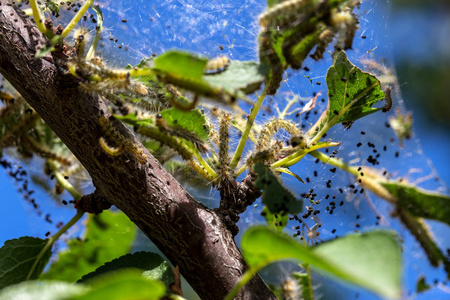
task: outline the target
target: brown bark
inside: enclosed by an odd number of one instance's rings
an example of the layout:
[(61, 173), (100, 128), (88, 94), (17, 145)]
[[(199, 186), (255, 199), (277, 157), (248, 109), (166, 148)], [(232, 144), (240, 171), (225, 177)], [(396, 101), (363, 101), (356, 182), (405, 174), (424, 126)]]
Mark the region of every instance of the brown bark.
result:
[[(45, 39), (28, 17), (24, 18), (11, 0), (0, 0), (0, 72), (19, 92), (68, 147), (88, 171), (92, 178), (98, 196), (122, 210), (158, 247), (169, 259), (173, 265), (179, 265), (181, 273), (193, 287), (202, 299), (222, 299), (236, 283), (247, 267), (232, 237), (219, 216), (195, 200), (148, 152), (129, 130), (119, 122), (114, 122), (114, 126), (122, 133), (137, 143), (149, 158), (144, 166), (129, 152), (116, 157), (107, 156), (101, 149), (97, 140), (104, 135), (97, 119), (102, 113), (109, 115), (106, 105), (95, 95), (89, 95), (78, 89), (69, 76), (64, 76), (55, 65), (56, 58), (49, 55), (41, 59), (34, 59), (37, 48), (45, 43)], [(239, 294), (238, 299), (276, 299), (261, 278), (257, 276)]]

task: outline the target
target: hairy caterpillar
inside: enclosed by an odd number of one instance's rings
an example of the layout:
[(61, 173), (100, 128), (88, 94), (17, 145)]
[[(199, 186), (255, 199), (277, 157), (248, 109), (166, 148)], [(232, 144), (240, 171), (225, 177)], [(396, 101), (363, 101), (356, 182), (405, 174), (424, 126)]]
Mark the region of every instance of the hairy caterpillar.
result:
[(103, 137), (102, 136), (99, 140), (99, 143), (101, 147), (105, 152), (111, 156), (117, 156), (123, 153), (124, 149), (124, 148), (123, 144), (120, 144), (120, 146), (118, 148), (110, 147), (107, 143)]
[(155, 123), (159, 130), (167, 134), (167, 135), (179, 137), (186, 140), (190, 142), (197, 148), (200, 153), (206, 153), (208, 149), (202, 140), (194, 133), (180, 126), (176, 126), (170, 125), (165, 121), (161, 114), (157, 114), (156, 117)]
[(275, 51), (273, 47), (272, 37), (270, 31), (265, 31), (260, 34), (259, 39), (259, 56), (261, 62), (268, 62), (271, 68), (271, 72), (270, 77), (266, 78), (266, 89), (268, 95), (274, 95), (278, 89), (283, 78), (283, 68), (281, 64), (281, 61), (278, 55)]
[(87, 41), (89, 38), (89, 31), (86, 27), (81, 27), (76, 30), (73, 32), (75, 42), (73, 48), (74, 53), (78, 59), (79, 60), (84, 60), (85, 56), (85, 50)]
[(343, 40), (343, 42), (339, 41), (336, 48), (339, 48), (343, 43), (343, 49), (351, 49), (353, 40), (355, 33), (358, 28), (358, 21), (355, 15), (347, 8), (346, 11), (340, 11), (336, 8), (332, 13), (330, 19), (332, 25), (341, 31), (339, 40)]
[(204, 70), (204, 74), (208, 75), (215, 74), (222, 72), (227, 68), (230, 62), (229, 58), (225, 56), (221, 56), (219, 57), (218, 57), (208, 61), (206, 65)]
[[(311, 0), (288, 0), (277, 4), (272, 7), (260, 15), (259, 18), (260, 25), (265, 28), (278, 27), (281, 31), (289, 23), (293, 22), (301, 16), (303, 21), (305, 17), (307, 18), (309, 14), (306, 15), (301, 11), (311, 3)], [(301, 21), (296, 21), (299, 23)], [(303, 13), (299, 14), (301, 12)]]
[(265, 125), (261, 131), (257, 141), (256, 150), (258, 152), (262, 151), (268, 147), (274, 134), (281, 129), (285, 130), (291, 135), (300, 135), (300, 130), (296, 126), (289, 121), (280, 119), (277, 119), (270, 121)]
[(315, 51), (311, 56), (316, 61), (322, 58), (325, 51), (327, 47), (332, 41), (336, 35), (336, 30), (326, 29), (320, 34), (319, 38), (319, 42)]
[(392, 107), (393, 102), (392, 104), (391, 92), (391, 88), (388, 85), (385, 90), (385, 99), (386, 103), (384, 107), (382, 108), (382, 112), (388, 112)]
[(105, 66), (100, 57), (94, 57), (87, 61), (80, 60), (77, 62), (72, 62), (68, 64), (69, 70), (74, 76), (82, 80), (79, 86), (88, 91), (92, 91), (104, 94), (112, 93), (117, 90), (127, 90), (134, 94), (147, 95), (148, 91), (144, 84), (131, 80), (129, 70), (117, 69), (112, 69)]
[(180, 155), (182, 159), (188, 161), (192, 159), (193, 154), (176, 138), (172, 136), (166, 134), (160, 131), (157, 127), (153, 126), (148, 126), (144, 127), (138, 127), (136, 131), (138, 133), (148, 137), (159, 142), (164, 145), (165, 145), (174, 150)]
[(287, 300), (297, 300), (302, 299), (302, 286), (293, 278), (288, 278), (282, 282), (281, 285), (281, 293), (282, 299)]
[(221, 118), (220, 122), (219, 131), (219, 175), (221, 180), (229, 177), (228, 170), (229, 165), (228, 156), (229, 136), (228, 127), (231, 116), (229, 113), (224, 113)]
[(119, 145), (122, 145), (126, 151), (127, 151), (137, 158), (141, 164), (145, 164), (147, 161), (147, 157), (143, 150), (138, 147), (135, 143), (130, 140), (126, 138), (121, 134), (119, 132), (104, 115), (99, 118), (99, 122), (106, 134), (112, 141)]
[(192, 160), (188, 160), (188, 165), (195, 171), (205, 179), (209, 182), (213, 182), (214, 180), (214, 178), (207, 172), (205, 168), (195, 161), (191, 159)]

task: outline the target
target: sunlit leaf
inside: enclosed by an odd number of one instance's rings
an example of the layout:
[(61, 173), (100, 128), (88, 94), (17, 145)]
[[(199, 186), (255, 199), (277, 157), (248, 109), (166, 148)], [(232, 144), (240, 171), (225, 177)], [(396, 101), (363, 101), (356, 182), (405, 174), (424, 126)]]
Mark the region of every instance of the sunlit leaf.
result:
[[(4, 246), (0, 248), (0, 289), (10, 285), (16, 284), (26, 280), (28, 275), (37, 259), (39, 254), (43, 249), (47, 243), (47, 241), (42, 239), (30, 237), (22, 237), (18, 239), (8, 240), (4, 243)], [(41, 273), (48, 262), (51, 255), (51, 250), (47, 249), (42, 257), (41, 256), (29, 279), (36, 279)]]
[(416, 217), (421, 217), (440, 221), (450, 225), (450, 196), (434, 192), (427, 191), (417, 187), (396, 182), (390, 182), (388, 183), (381, 183), (385, 188), (398, 199), (397, 203), (398, 207), (407, 211), (412, 215)]
[(263, 191), (262, 198), (263, 203), (266, 205), (270, 212), (275, 213), (286, 212), (292, 214), (296, 214), (302, 211), (303, 201), (295, 198), (292, 193), (283, 186), (279, 178), (266, 166), (260, 162), (254, 166), (254, 171), (257, 173), (258, 177), (255, 182), (255, 186)]
[(199, 109), (195, 109), (190, 111), (182, 111), (178, 109), (174, 108), (170, 108), (162, 111), (160, 113), (164, 119), (169, 125), (174, 126), (178, 126), (187, 129), (195, 134), (201, 139), (205, 141), (208, 139), (209, 131), (209, 126), (204, 126), (207, 122), (204, 115), (200, 111)]
[(265, 65), (260, 65), (259, 63), (252, 61), (231, 61), (225, 71), (216, 74), (206, 75), (203, 77), (205, 81), (214, 86), (222, 86), (226, 90), (235, 95), (239, 91), (249, 94), (258, 90), (266, 75), (269, 71), (269, 67)]
[(329, 67), (326, 77), (329, 98), (328, 119), (333, 124), (344, 122), (354, 121), (365, 116), (381, 110), (381, 108), (372, 108), (373, 105), (385, 97), (384, 93), (381, 89), (379, 80), (374, 76), (368, 73), (363, 72), (348, 60), (345, 52), (341, 51), (338, 55), (333, 66)]
[(244, 257), (251, 268), (259, 269), (277, 260), (297, 260), (309, 264), (317, 270), (371, 290), (386, 297), (393, 298), (399, 298), (401, 294), (401, 254), (398, 240), (392, 231), (374, 231), (362, 234), (349, 235), (338, 239), (323, 243), (311, 248), (303, 246), (295, 240), (285, 235), (278, 233), (266, 227), (259, 226), (251, 228), (244, 234), (241, 244)]
[(15, 299), (28, 300), (60, 300), (74, 298), (85, 293), (89, 289), (81, 285), (76, 285), (71, 283), (56, 281), (42, 281), (33, 280), (10, 286), (0, 291), (0, 300), (11, 300)]
[(178, 51), (169, 51), (154, 59), (154, 68), (165, 73), (176, 74), (174, 75), (196, 79), (201, 80), (203, 75), (203, 71), (205, 67), (207, 62), (207, 58), (200, 58), (199, 56), (189, 53)]
[(173, 282), (173, 271), (169, 264), (158, 254), (150, 252), (146, 252), (142, 251), (122, 256), (104, 264), (104, 265), (98, 268), (94, 271), (82, 277), (77, 283), (81, 283), (103, 274), (121, 269), (132, 268), (140, 269), (144, 271), (144, 276), (150, 279), (161, 280), (168, 286)]
[(157, 280), (151, 280), (142, 275), (142, 271), (138, 270), (122, 270), (100, 276), (85, 282), (84, 286), (89, 286), (91, 289), (84, 295), (72, 298), (72, 299), (85, 300), (96, 300), (101, 299), (116, 300), (135, 299), (158, 300), (165, 295), (165, 287), (163, 283)]
[(49, 270), (40, 277), (40, 279), (54, 279), (75, 282), (84, 275), (94, 270), (103, 264), (129, 252), (136, 235), (136, 226), (123, 213), (119, 212), (104, 211), (99, 215), (91, 215), (87, 225), (86, 233), (84, 239), (72, 239), (68, 241), (68, 249), (60, 253), (58, 259), (50, 266)]

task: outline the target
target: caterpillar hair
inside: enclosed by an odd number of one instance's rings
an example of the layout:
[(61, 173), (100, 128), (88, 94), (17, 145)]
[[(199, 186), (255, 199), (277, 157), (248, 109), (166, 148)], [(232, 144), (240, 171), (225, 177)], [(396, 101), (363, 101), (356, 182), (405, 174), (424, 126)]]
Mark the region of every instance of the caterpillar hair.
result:
[(231, 116), (229, 113), (224, 113), (220, 119), (219, 132), (219, 175), (221, 179), (229, 178), (228, 169), (229, 163), (228, 158), (229, 136), (228, 127)]
[(207, 153), (208, 148), (202, 140), (194, 133), (180, 126), (176, 126), (170, 125), (165, 121), (161, 114), (156, 114), (155, 124), (159, 130), (171, 136), (175, 136), (181, 138), (190, 142), (195, 146), (200, 153)]
[(275, 133), (282, 129), (286, 130), (290, 135), (299, 135), (300, 131), (294, 124), (289, 121), (280, 119), (276, 119), (271, 121), (264, 125), (261, 131), (257, 141), (256, 150), (258, 152), (262, 151), (268, 148), (270, 144), (272, 138)]
[(138, 127), (136, 132), (140, 134), (148, 137), (159, 142), (160, 144), (165, 145), (175, 151), (180, 155), (182, 159), (188, 161), (192, 159), (193, 154), (187, 149), (185, 145), (176, 138), (172, 136), (168, 135), (161, 131), (155, 126), (147, 126), (145, 127)]
[(222, 56), (218, 57), (208, 61), (206, 65), (204, 70), (204, 74), (209, 75), (220, 73), (226, 70), (230, 62), (229, 58), (225, 56)]
[(110, 147), (107, 143), (103, 137), (102, 136), (99, 140), (99, 143), (101, 147), (105, 152), (111, 156), (117, 156), (123, 153), (124, 149), (124, 148), (123, 144), (120, 144), (120, 146), (118, 148)]
[(127, 152), (128, 152), (138, 159), (141, 164), (145, 164), (147, 161), (147, 157), (143, 150), (137, 146), (134, 142), (124, 137), (111, 123), (104, 115), (99, 118), (99, 122), (106, 134), (112, 141), (118, 145), (122, 145)]
[(391, 89), (388, 85), (385, 90), (385, 100), (386, 104), (385, 105), (382, 109), (382, 112), (388, 112), (392, 107), (393, 102), (392, 104), (391, 91)]

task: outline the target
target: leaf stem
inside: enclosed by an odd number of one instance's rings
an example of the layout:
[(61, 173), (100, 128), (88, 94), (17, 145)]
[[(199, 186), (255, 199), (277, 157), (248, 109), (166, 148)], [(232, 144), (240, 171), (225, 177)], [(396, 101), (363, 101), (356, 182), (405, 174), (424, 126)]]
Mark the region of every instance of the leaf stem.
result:
[(47, 243), (37, 256), (35, 261), (28, 274), (26, 280), (29, 280), (38, 264), (48, 249), (50, 249), (56, 240), (69, 229), (79, 220), (81, 219), (84, 214), (84, 212), (80, 210), (79, 210), (73, 218), (65, 225), (54, 235), (48, 239)]
[(357, 167), (352, 167), (342, 161), (342, 160), (330, 157), (321, 152), (317, 151), (313, 151), (309, 153), (307, 153), (325, 163), (339, 168), (346, 171), (355, 176), (359, 176), (360, 175)]
[(56, 163), (52, 160), (47, 160), (48, 163), (50, 167), (55, 174), (55, 177), (60, 185), (70, 193), (74, 199), (75, 200), (79, 199), (82, 196), (80, 192), (67, 180), (64, 177), (57, 169)]
[(47, 28), (45, 27), (43, 19), (41, 15), (41, 12), (37, 4), (37, 1), (35, 0), (30, 0), (30, 4), (35, 22), (39, 30), (40, 31), (45, 35), (47, 36), (48, 32)]
[(101, 11), (99, 7), (94, 5), (92, 8), (96, 14), (97, 15), (97, 19), (96, 32), (90, 48), (86, 56), (86, 61), (89, 61), (95, 54), (101, 35), (103, 28), (103, 24), (102, 26), (103, 20), (103, 16)]
[(266, 94), (266, 90), (265, 87), (261, 94), (257, 97), (257, 101), (254, 105), (252, 109), (245, 128), (244, 132), (243, 132), (238, 145), (231, 161), (230, 165), (230, 169), (233, 170), (235, 169), (241, 158), (242, 153), (246, 144), (247, 140), (253, 125), (256, 117), (263, 102), (265, 98)]
[(274, 168), (283, 166), (284, 167), (289, 167), (297, 163), (307, 154), (318, 149), (329, 147), (339, 146), (340, 144), (341, 143), (333, 142), (325, 142), (323, 143), (319, 143), (315, 145), (308, 148), (304, 148), (299, 150), (288, 156), (272, 164), (271, 167)]

